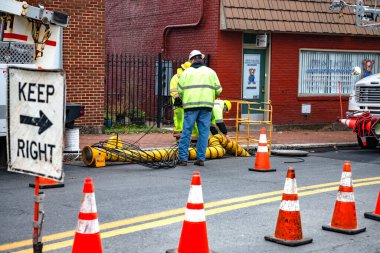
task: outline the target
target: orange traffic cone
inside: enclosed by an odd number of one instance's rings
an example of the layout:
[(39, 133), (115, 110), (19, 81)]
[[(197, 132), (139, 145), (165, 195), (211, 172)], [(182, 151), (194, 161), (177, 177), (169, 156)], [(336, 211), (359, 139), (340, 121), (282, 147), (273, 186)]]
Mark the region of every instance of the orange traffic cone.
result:
[(322, 229), (325, 230), (352, 235), (364, 232), (367, 228), (358, 228), (357, 222), (356, 211), (354, 196), (354, 190), (352, 182), (352, 177), (350, 161), (345, 161), (343, 168), (340, 185), (338, 191), (335, 207), (332, 219), (331, 224), (322, 226)]
[(182, 228), (178, 249), (171, 249), (166, 251), (166, 253), (208, 253), (213, 251), (209, 250), (207, 232), (203, 199), (201, 181), (200, 173), (194, 170), (193, 174), (186, 208), (185, 217)]
[(295, 176), (295, 171), (293, 167), (289, 165), (287, 173), (287, 177), (285, 181), (284, 192), (282, 196), (278, 218), (275, 232), (275, 236), (264, 236), (265, 240), (293, 247), (311, 243), (313, 239), (311, 238), (303, 238), (301, 222), (299, 201), (298, 200), (297, 186)]
[(77, 226), (72, 249), (72, 253), (102, 253), (102, 245), (100, 235), (99, 225), (96, 205), (94, 189), (93, 183), (91, 178), (86, 178), (84, 184), (83, 191), (83, 195), (81, 203)]
[(339, 121), (343, 124), (349, 127), (349, 128), (354, 129), (356, 124), (357, 120), (353, 119), (340, 119)]
[(379, 192), (377, 202), (374, 212), (368, 212), (364, 213), (364, 217), (367, 218), (375, 220), (380, 221), (380, 190)]
[(255, 168), (251, 168), (247, 169), (250, 171), (263, 172), (272, 172), (277, 170), (275, 169), (271, 169), (269, 157), (269, 153), (267, 144), (266, 129), (263, 127), (261, 130), (256, 156), (254, 167)]
[[(57, 188), (64, 187), (64, 185), (63, 183), (59, 183), (56, 181), (52, 179), (47, 178), (39, 177), (39, 188), (42, 189), (53, 188)], [(30, 183), (29, 186), (30, 187), (34, 188), (35, 186), (35, 184), (34, 183)]]

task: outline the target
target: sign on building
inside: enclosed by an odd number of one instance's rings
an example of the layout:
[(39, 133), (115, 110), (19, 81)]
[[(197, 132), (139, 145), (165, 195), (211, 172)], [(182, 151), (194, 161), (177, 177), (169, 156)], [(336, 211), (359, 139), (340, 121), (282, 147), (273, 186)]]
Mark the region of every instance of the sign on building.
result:
[(29, 69), (14, 67), (8, 67), (8, 74), (8, 162), (8, 171), (51, 178), (59, 181), (63, 181), (62, 159), (63, 159), (63, 144), (65, 96), (65, 75), (63, 70), (43, 70)]

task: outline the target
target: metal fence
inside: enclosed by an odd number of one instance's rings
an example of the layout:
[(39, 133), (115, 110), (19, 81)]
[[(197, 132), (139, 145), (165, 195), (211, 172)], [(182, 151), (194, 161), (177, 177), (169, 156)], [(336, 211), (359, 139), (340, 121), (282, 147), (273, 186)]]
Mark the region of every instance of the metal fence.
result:
[(163, 125), (172, 125), (173, 122), (172, 103), (170, 96), (170, 80), (187, 58), (183, 56), (170, 56), (159, 54), (153, 55), (112, 54), (107, 56), (106, 60), (105, 91), (105, 105), (104, 120), (105, 126), (134, 124), (141, 125), (155, 125), (160, 128)]

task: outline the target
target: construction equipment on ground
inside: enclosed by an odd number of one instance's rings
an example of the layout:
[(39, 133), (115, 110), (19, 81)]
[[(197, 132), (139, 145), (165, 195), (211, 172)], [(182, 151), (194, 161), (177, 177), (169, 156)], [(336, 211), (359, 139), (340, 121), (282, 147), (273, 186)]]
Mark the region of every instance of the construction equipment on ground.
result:
[[(87, 166), (100, 167), (106, 166), (106, 161), (114, 162), (135, 163), (148, 167), (157, 169), (160, 168), (171, 168), (175, 167), (178, 160), (178, 147), (176, 144), (167, 148), (143, 150), (136, 145), (123, 141), (117, 136), (112, 136), (109, 140), (100, 142), (91, 146), (85, 146), (82, 151), (82, 157), (83, 161)], [(238, 156), (250, 156), (249, 153), (234, 141), (227, 142), (226, 137), (222, 135), (218, 134), (209, 139), (209, 146), (206, 150), (206, 159), (212, 159), (221, 158), (228, 152), (231, 154), (238, 154)], [(196, 149), (193, 147), (189, 147), (189, 159), (192, 160), (196, 159)]]

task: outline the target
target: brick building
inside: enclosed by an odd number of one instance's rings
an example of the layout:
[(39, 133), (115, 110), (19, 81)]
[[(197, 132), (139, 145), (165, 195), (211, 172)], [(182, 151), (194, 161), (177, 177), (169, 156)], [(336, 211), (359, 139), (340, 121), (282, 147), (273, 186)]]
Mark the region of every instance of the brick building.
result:
[[(64, 29), (63, 40), (63, 67), (66, 73), (67, 91), (67, 102), (78, 103), (85, 106), (85, 115), (75, 121), (77, 125), (84, 126), (90, 131), (99, 132), (103, 126), (104, 86), (104, 73), (105, 69), (104, 64), (104, 33), (105, 29), (104, 24), (104, 0), (88, 1), (84, 4), (83, 1), (75, 0), (52, 0), (50, 1), (45, 1), (45, 9), (63, 12), (70, 16), (69, 26)], [(42, 1), (30, 0), (28, 3), (35, 6)]]
[[(348, 94), (356, 80), (350, 73), (353, 66), (363, 67), (363, 60), (373, 60), (372, 73), (379, 73), (380, 57), (380, 33), (372, 30), (356, 27), (352, 10), (345, 9), (343, 18), (329, 10), (331, 0), (272, 0), (268, 1), (256, 0), (237, 0), (157, 1), (113, 1), (109, 0), (105, 2), (106, 18), (106, 52), (110, 54), (115, 53), (160, 53), (187, 55), (193, 49), (198, 49), (209, 55), (210, 65), (217, 72), (223, 87), (222, 99), (246, 99), (250, 101), (271, 101), (273, 106), (273, 124), (278, 125), (308, 125), (333, 123), (340, 114), (339, 95), (339, 84), (343, 95), (343, 110), (347, 109)], [(254, 117), (261, 118), (262, 114)]]

